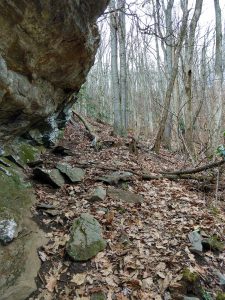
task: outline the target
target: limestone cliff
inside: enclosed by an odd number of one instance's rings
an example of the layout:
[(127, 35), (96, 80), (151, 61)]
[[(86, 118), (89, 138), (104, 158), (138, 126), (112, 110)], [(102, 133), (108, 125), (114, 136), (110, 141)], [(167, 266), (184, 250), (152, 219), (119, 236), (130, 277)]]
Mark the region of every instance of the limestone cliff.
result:
[(93, 63), (99, 40), (99, 35), (95, 21), (105, 8), (107, 4), (107, 0), (5, 0), (0, 0), (0, 7), (0, 124), (0, 145), (10, 141), (13, 137), (25, 134), (31, 136), (49, 139), (54, 139), (52, 128), (56, 131), (64, 125), (67, 110), (74, 101), (74, 97), (69, 97), (73, 92), (77, 92), (84, 81), (88, 71)]

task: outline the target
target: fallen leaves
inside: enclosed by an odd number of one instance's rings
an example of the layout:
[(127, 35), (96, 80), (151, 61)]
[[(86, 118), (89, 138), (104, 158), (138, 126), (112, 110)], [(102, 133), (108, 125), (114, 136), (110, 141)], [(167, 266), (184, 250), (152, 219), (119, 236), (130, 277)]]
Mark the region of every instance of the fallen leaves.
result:
[(72, 283), (74, 283), (79, 286), (80, 285), (84, 284), (86, 279), (86, 274), (84, 273), (79, 273), (75, 275), (74, 275), (71, 280)]
[[(225, 281), (223, 272), (225, 257), (224, 252), (216, 255), (210, 251), (203, 253), (204, 258), (200, 264), (198, 256), (190, 251), (191, 244), (188, 239), (188, 233), (194, 230), (201, 230), (211, 234), (218, 233), (222, 236), (224, 235), (224, 213), (220, 212), (218, 217), (214, 217), (207, 205), (208, 198), (203, 194), (192, 189), (183, 182), (172, 182), (166, 179), (145, 182), (135, 175), (131, 182), (118, 187), (142, 195), (144, 200), (140, 203), (127, 203), (107, 197), (103, 202), (92, 203), (88, 202), (87, 198), (96, 183), (94, 179), (105, 174), (105, 170), (95, 168), (96, 164), (112, 167), (112, 159), (119, 169), (135, 169), (137, 173), (143, 165), (147, 171), (157, 173), (157, 169), (162, 169), (162, 163), (152, 157), (150, 153), (140, 152), (138, 160), (129, 155), (127, 148), (123, 146), (107, 148), (97, 152), (90, 148), (90, 143), (82, 129), (76, 131), (72, 128), (67, 128), (64, 143), (68, 144), (68, 135), (72, 140), (69, 147), (77, 154), (73, 157), (67, 157), (70, 163), (75, 164), (83, 161), (87, 165), (85, 182), (74, 185), (66, 185), (61, 189), (56, 191), (39, 185), (35, 190), (39, 201), (39, 207), (49, 208), (49, 205), (57, 208), (58, 214), (54, 216), (48, 214), (42, 209), (33, 211), (48, 231), (49, 244), (38, 251), (39, 256), (44, 266), (51, 266), (42, 270), (43, 283), (41, 288), (51, 294), (57, 295), (58, 299), (67, 300), (88, 300), (95, 291), (103, 290), (107, 296), (107, 300), (154, 300), (170, 299), (171, 290), (184, 291), (181, 284), (183, 268), (187, 267), (200, 275), (203, 284), (213, 292)], [(65, 245), (69, 238), (69, 228), (73, 219), (83, 212), (88, 212), (94, 215), (102, 225), (104, 237), (108, 243), (107, 249), (96, 256), (89, 263), (85, 264), (68, 261), (65, 255)], [(57, 158), (46, 155), (46, 163), (54, 165), (58, 163)], [(110, 127), (103, 125), (97, 125), (102, 127), (103, 140), (105, 132), (109, 132)], [(76, 138), (76, 147), (72, 144)], [(163, 167), (170, 168), (163, 163)]]

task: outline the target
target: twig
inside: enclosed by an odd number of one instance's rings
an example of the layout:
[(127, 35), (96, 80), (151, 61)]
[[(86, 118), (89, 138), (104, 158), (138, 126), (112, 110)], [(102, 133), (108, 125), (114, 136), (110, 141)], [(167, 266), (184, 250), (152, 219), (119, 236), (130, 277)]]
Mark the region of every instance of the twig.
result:
[(215, 200), (215, 205), (216, 205), (218, 200), (218, 196), (219, 182), (220, 172), (220, 168), (218, 168), (217, 171), (217, 176), (216, 185)]

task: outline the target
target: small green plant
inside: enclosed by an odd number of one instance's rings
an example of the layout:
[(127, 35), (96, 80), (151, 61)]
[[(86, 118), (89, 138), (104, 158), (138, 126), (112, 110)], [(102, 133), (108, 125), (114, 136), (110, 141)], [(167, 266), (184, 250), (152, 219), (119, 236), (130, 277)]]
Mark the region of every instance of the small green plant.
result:
[(225, 149), (224, 145), (222, 145), (218, 146), (218, 148), (216, 150), (216, 154), (224, 158), (225, 156)]
[(204, 300), (213, 300), (212, 296), (208, 293), (210, 292), (208, 292), (202, 288), (201, 295)]

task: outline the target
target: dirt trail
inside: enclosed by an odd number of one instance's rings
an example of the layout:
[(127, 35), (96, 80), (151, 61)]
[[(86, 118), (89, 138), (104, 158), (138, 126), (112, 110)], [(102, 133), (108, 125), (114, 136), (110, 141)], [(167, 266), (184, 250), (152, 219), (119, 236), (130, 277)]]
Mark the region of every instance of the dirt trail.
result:
[[(200, 187), (196, 182), (172, 181), (166, 179), (146, 181), (135, 175), (132, 180), (116, 187), (144, 196), (143, 203), (128, 203), (114, 200), (108, 196), (104, 201), (92, 203), (86, 201), (94, 187), (101, 185), (107, 188), (104, 184), (96, 181), (96, 177), (111, 173), (103, 168), (113, 167), (119, 170), (132, 169), (136, 171), (145, 170), (153, 173), (166, 168), (176, 169), (182, 166), (182, 158), (163, 150), (161, 159), (150, 152), (144, 142), (137, 156), (130, 153), (127, 144), (130, 139), (120, 139), (110, 136), (111, 128), (106, 125), (92, 122), (96, 129), (98, 136), (105, 141), (101, 150), (97, 152), (92, 148), (85, 129), (80, 123), (76, 123), (76, 128), (71, 125), (67, 126), (65, 137), (62, 144), (73, 151), (74, 155), (64, 157), (46, 153), (43, 158), (45, 167), (54, 167), (58, 162), (66, 161), (72, 165), (82, 164), (86, 166), (86, 173), (85, 180), (78, 184), (66, 184), (60, 189), (54, 189), (47, 185), (36, 183), (36, 193), (40, 205), (47, 204), (54, 207), (54, 213), (50, 210), (33, 208), (34, 217), (47, 232), (49, 243), (45, 248), (39, 250), (42, 266), (37, 279), (39, 287), (38, 291), (29, 298), (30, 300), (39, 299), (58, 299), (62, 300), (71, 299), (89, 299), (93, 293), (100, 291), (106, 295), (106, 299), (116, 299), (120, 300), (133, 299), (183, 299), (183, 295), (189, 293), (197, 296), (201, 299), (216, 299), (216, 292), (223, 290), (215, 271), (223, 273), (225, 261), (225, 252), (206, 251), (200, 255), (191, 253), (188, 234), (198, 228), (207, 235), (217, 234), (220, 239), (224, 238), (225, 202), (219, 201), (216, 209), (212, 207), (213, 193), (205, 193), (200, 191)], [(102, 226), (104, 236), (108, 244), (106, 250), (100, 253), (90, 261), (85, 263), (72, 262), (65, 254), (65, 245), (68, 239), (69, 229), (73, 220), (84, 212), (92, 213)], [(197, 284), (184, 283), (182, 279), (184, 271), (188, 269), (192, 273), (198, 275)]]

